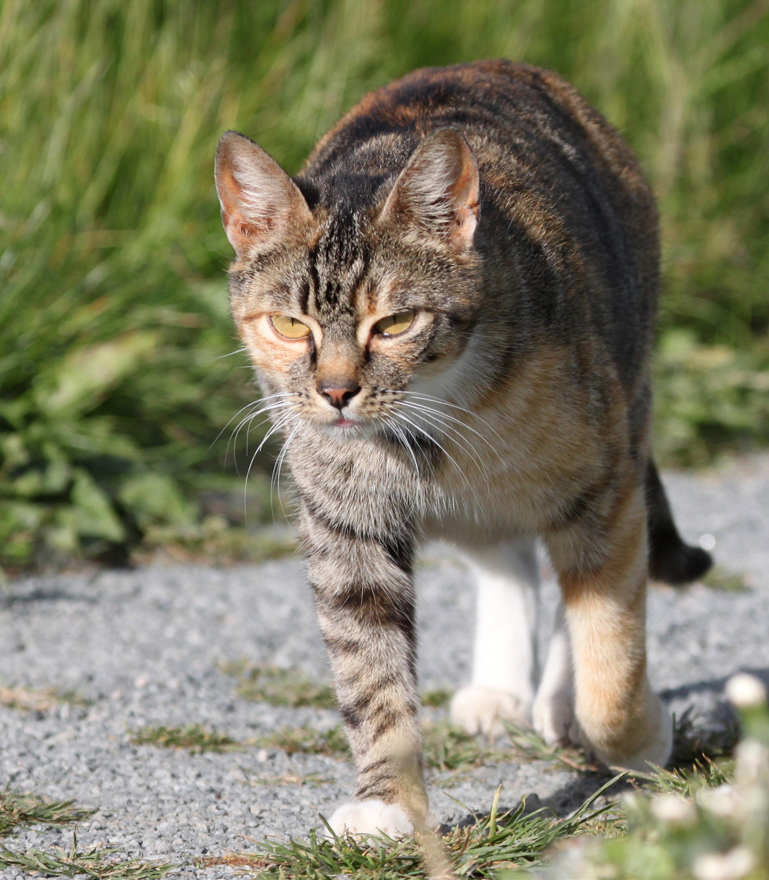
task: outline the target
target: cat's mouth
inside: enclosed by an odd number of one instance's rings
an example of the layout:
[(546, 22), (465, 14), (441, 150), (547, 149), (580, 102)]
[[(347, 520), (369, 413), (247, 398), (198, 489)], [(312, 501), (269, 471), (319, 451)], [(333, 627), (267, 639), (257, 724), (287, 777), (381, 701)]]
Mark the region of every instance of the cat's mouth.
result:
[(327, 432), (335, 437), (348, 439), (370, 437), (376, 433), (376, 427), (368, 419), (354, 418), (349, 418), (341, 414), (337, 419), (332, 422), (325, 423), (324, 427)]
[(359, 427), (359, 422), (344, 417), (340, 417), (332, 423), (332, 427), (339, 429), (348, 430), (353, 429)]

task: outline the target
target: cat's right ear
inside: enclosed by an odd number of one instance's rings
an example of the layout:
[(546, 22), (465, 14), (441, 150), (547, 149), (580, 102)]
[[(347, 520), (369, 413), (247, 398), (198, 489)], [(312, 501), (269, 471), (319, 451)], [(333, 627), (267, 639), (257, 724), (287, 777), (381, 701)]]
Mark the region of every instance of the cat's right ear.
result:
[(259, 251), (273, 246), (298, 225), (311, 220), (311, 212), (302, 194), (289, 176), (268, 153), (250, 139), (235, 131), (229, 131), (222, 136), (217, 149), (215, 172), (216, 186), (220, 202), (223, 223), (227, 236), (240, 259)]
[(410, 226), (448, 241), (460, 252), (471, 247), (480, 212), (478, 167), (471, 148), (461, 133), (453, 128), (441, 128), (424, 138), (395, 182), (380, 215), (380, 222), (386, 222), (406, 228)]

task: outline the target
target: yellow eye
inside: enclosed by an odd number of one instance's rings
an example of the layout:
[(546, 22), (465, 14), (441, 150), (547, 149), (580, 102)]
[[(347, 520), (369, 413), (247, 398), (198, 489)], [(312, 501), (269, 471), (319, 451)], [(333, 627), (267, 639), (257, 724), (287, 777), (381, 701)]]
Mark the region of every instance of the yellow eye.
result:
[(373, 333), (389, 336), (395, 336), (403, 333), (411, 327), (414, 322), (416, 315), (416, 310), (409, 310), (400, 312), (382, 319), (373, 326)]
[(307, 325), (292, 317), (285, 315), (273, 315), (270, 319), (273, 326), (280, 336), (290, 339), (299, 339), (307, 337), (310, 333), (310, 329)]

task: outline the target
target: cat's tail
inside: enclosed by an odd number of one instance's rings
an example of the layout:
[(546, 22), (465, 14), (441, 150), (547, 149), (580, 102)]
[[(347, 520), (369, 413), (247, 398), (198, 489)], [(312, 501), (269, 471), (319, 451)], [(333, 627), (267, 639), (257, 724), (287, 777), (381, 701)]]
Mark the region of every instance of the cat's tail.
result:
[(647, 512), (649, 536), (649, 574), (652, 579), (662, 581), (671, 585), (682, 585), (696, 580), (703, 576), (712, 565), (712, 558), (709, 553), (699, 547), (689, 546), (682, 539), (674, 523), (669, 503), (654, 460), (650, 458), (648, 463), (646, 478)]

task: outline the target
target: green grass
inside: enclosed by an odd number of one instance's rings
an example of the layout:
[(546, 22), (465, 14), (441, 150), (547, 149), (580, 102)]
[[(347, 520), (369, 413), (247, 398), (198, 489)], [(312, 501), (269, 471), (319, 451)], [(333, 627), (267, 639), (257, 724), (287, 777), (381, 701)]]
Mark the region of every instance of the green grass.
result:
[[(300, 670), (266, 665), (253, 665), (244, 660), (224, 663), (219, 666), (222, 672), (237, 679), (237, 695), (248, 700), (266, 702), (272, 705), (285, 705), (293, 707), (310, 707), (320, 709), (336, 709), (337, 705), (333, 687), (319, 683), (311, 679)], [(424, 691), (421, 696), (421, 705), (433, 708), (442, 708), (448, 705), (453, 692), (443, 688)]]
[(168, 560), (189, 564), (194, 563), (218, 566), (226, 566), (236, 564), (256, 564), (269, 560), (285, 558), (297, 553), (298, 542), (293, 531), (285, 530), (273, 531), (268, 528), (256, 530), (230, 524), (225, 518), (217, 516), (207, 516), (200, 521), (180, 526), (154, 526), (147, 530), (141, 543), (130, 555), (131, 562), (140, 565), (152, 564)]
[(241, 743), (224, 734), (208, 730), (197, 723), (183, 727), (151, 726), (141, 728), (130, 732), (130, 742), (135, 745), (152, 745), (164, 748), (179, 749), (189, 751), (193, 753), (233, 751), (244, 747), (248, 743)]
[(171, 863), (147, 862), (137, 859), (122, 860), (114, 858), (114, 851), (101, 847), (97, 847), (80, 850), (75, 842), (69, 851), (58, 849), (52, 852), (32, 848), (23, 852), (14, 851), (0, 844), (0, 867), (15, 868), (22, 869), (30, 875), (46, 877), (87, 877), (99, 880), (160, 880), (179, 866)]
[(350, 753), (348, 743), (343, 729), (339, 725), (323, 731), (309, 724), (303, 726), (282, 728), (256, 738), (253, 744), (259, 747), (280, 749), (288, 754), (303, 754), (322, 755), (342, 759), (350, 759)]
[(711, 589), (728, 592), (743, 592), (749, 589), (748, 583), (745, 574), (738, 572), (729, 571), (719, 566), (714, 566), (701, 581), (704, 585)]
[[(761, 0), (684, 0), (674, 4), (643, 0), (490, 0), (322, 0), (273, 0), (194, 3), (190, 0), (143, 0), (117, 5), (74, 0), (5, 0), (0, 7), (0, 140), (6, 185), (0, 193), (0, 549), (3, 565), (60, 564), (85, 555), (117, 561), (147, 536), (194, 528), (204, 510), (199, 500), (202, 484), (223, 469), (230, 419), (256, 394), (228, 316), (224, 272), (230, 253), (219, 219), (212, 178), (214, 147), (222, 131), (234, 127), (256, 138), (294, 173), (320, 134), (369, 89), (419, 66), (503, 55), (554, 68), (580, 87), (635, 146), (659, 194), (665, 248), (656, 441), (664, 462), (702, 463), (722, 449), (744, 449), (766, 442), (769, 305), (769, 192), (765, 184), (769, 167), (769, 11)], [(232, 450), (245, 464), (245, 433)], [(263, 429), (253, 426), (250, 454)]]
[(266, 665), (252, 666), (245, 662), (235, 662), (222, 665), (222, 671), (238, 680), (237, 695), (245, 699), (264, 702), (274, 705), (281, 705), (295, 707), (311, 707), (319, 709), (333, 709), (337, 706), (333, 688), (328, 685), (316, 683), (299, 670)]
[[(759, 683), (726, 690), (737, 699), (744, 739), (734, 751), (735, 739), (697, 739), (687, 717), (676, 723), (676, 739), (688, 742), (690, 752), (698, 756), (693, 766), (633, 775), (633, 789), (617, 803), (607, 801), (622, 776), (606, 779), (573, 815), (561, 819), (546, 809), (528, 810), (524, 802), (511, 811), (500, 811), (500, 786), (487, 814), (475, 815), (475, 822), (439, 835), (425, 828), (408, 840), (323, 837), (312, 831), (307, 839), (273, 840), (256, 843), (255, 852), (200, 856), (195, 863), (200, 871), (225, 866), (242, 870), (245, 876), (286, 880), (312, 880), (340, 876), (388, 880), (411, 878), (418, 880), (513, 880), (531, 877), (530, 868), (541, 878), (576, 876), (589, 880), (685, 880), (715, 877), (739, 880), (766, 880), (769, 874), (769, 713)], [(0, 844), (0, 868), (16, 867), (33, 874), (135, 880), (162, 878), (177, 865), (116, 859), (116, 852), (101, 847), (79, 850), (75, 835), (71, 850), (44, 851), (34, 848), (19, 853)], [(63, 825), (85, 820), (92, 814), (69, 801), (51, 802), (7, 790), (0, 794), (0, 836), (34, 824)], [(500, 758), (483, 742), (438, 725), (428, 725), (425, 750), (431, 767), (444, 771), (487, 764)], [(343, 758), (347, 748), (339, 727), (322, 733), (309, 727), (279, 732), (270, 746)], [(230, 748), (233, 741), (191, 726), (183, 729), (156, 728), (146, 741), (195, 750), (213, 741)], [(509, 731), (514, 748), (506, 750), (506, 757), (553, 758), (553, 752), (537, 738), (511, 727)], [(256, 784), (315, 785), (329, 781), (321, 777), (284, 777), (252, 781)], [(432, 735), (444, 742), (436, 759)], [(749, 867), (729, 874), (733, 865)]]
[(77, 807), (72, 800), (58, 801), (51, 801), (28, 794), (23, 794), (7, 788), (0, 792), (0, 836), (6, 836), (16, 828), (38, 824), (51, 825), (61, 825), (77, 823), (90, 817), (94, 811)]
[(395, 880), (401, 878), (467, 878), (473, 880), (500, 877), (500, 871), (524, 865), (532, 866), (543, 863), (546, 850), (556, 841), (570, 837), (606, 808), (595, 809), (595, 803), (614, 782), (614, 779), (600, 789), (568, 819), (558, 819), (545, 809), (527, 813), (523, 803), (512, 811), (499, 812), (499, 789), (488, 815), (479, 817), (477, 823), (466, 828), (456, 828), (443, 837), (427, 832), (399, 842), (383, 838), (375, 840), (357, 840), (350, 837), (325, 839), (312, 832), (307, 841), (269, 842), (261, 844), (256, 854), (242, 854), (199, 860), (200, 867), (228, 864), (256, 871), (256, 876), (284, 880), (320, 880), (335, 876), (353, 876), (362, 880)]
[[(426, 720), (422, 724), (424, 738), (423, 745), (426, 768), (442, 773), (470, 770), (489, 763), (528, 760), (541, 760), (582, 772), (593, 772), (596, 768), (589, 764), (580, 750), (547, 746), (536, 734), (508, 725), (509, 742), (492, 743), (483, 737), (474, 736), (445, 720), (436, 721)], [(258, 747), (280, 749), (289, 754), (314, 754), (349, 760), (351, 756), (345, 733), (340, 725), (322, 731), (310, 723), (303, 726), (281, 728), (256, 738), (252, 743)]]
[(442, 708), (448, 706), (454, 691), (444, 688), (430, 689), (422, 693), (420, 698), (422, 706), (433, 708)]

